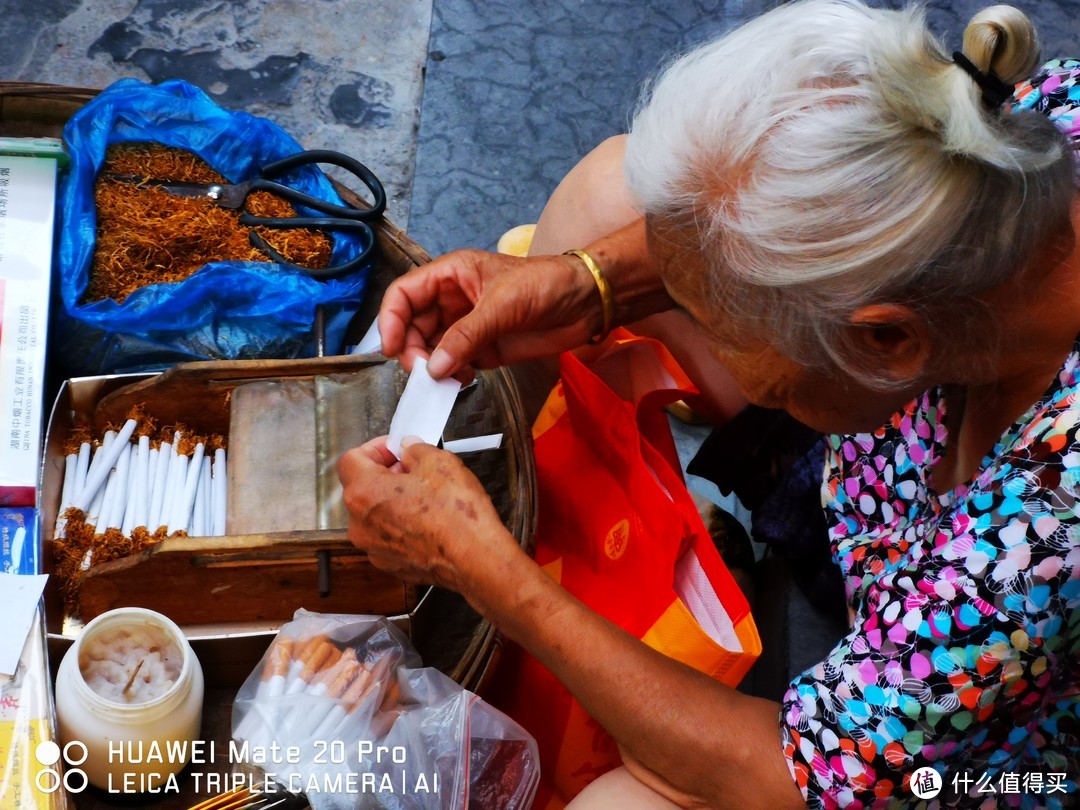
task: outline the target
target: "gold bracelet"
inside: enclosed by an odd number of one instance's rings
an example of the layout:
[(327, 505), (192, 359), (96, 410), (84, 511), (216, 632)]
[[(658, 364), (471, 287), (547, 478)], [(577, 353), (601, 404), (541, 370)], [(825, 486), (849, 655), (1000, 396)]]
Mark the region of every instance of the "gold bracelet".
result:
[(602, 301), (603, 315), (603, 324), (601, 333), (589, 339), (589, 344), (597, 344), (606, 339), (613, 325), (614, 303), (612, 292), (602, 269), (594, 259), (586, 251), (574, 249), (566, 251), (563, 255), (573, 255), (581, 259), (595, 280)]

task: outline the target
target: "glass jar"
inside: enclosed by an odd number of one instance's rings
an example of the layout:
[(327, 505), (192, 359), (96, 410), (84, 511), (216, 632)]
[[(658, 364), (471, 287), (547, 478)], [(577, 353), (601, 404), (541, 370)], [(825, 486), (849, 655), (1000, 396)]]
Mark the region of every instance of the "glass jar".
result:
[[(115, 793), (160, 792), (187, 763), (200, 730), (204, 688), (202, 668), (181, 629), (163, 614), (140, 608), (119, 608), (100, 615), (87, 624), (61, 662), (56, 680), (55, 700), (60, 737), (63, 743), (80, 742), (86, 747), (86, 760), (75, 767), (84, 771), (91, 785)], [(153, 672), (165, 682), (152, 683), (150, 673), (140, 673), (147, 656), (143, 648), (128, 641), (132, 636), (162, 648), (179, 650), (180, 660), (170, 673)], [(117, 689), (103, 690), (100, 681), (92, 688), (85, 675), (94, 661), (99, 661), (103, 652), (108, 652), (117, 672), (124, 673)], [(136, 696), (123, 703), (116, 693), (127, 697), (131, 684), (141, 676), (152, 691), (147, 699)]]

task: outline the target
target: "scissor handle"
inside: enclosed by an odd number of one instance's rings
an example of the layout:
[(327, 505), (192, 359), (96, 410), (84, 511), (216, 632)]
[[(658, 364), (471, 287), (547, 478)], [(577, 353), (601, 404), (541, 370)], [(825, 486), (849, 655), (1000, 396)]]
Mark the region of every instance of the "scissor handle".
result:
[[(262, 167), (259, 178), (251, 182), (250, 190), (265, 190), (270, 191), (287, 200), (331, 216), (363, 221), (375, 220), (382, 216), (386, 207), (386, 195), (384, 187), (375, 175), (366, 166), (350, 156), (331, 150), (311, 150), (297, 153), (278, 160)], [(340, 206), (273, 181), (272, 178), (279, 177), (300, 166), (313, 165), (325, 162), (346, 169), (357, 177), (371, 192), (373, 199), (371, 208), (363, 210), (347, 206)]]
[(270, 218), (258, 217), (245, 212), (240, 217), (240, 222), (248, 227), (261, 226), (276, 229), (290, 229), (300, 227), (319, 229), (329, 231), (350, 231), (359, 235), (363, 248), (357, 256), (344, 264), (332, 267), (318, 269), (301, 266), (289, 261), (270, 245), (254, 229), (249, 232), (249, 240), (252, 245), (267, 255), (276, 263), (301, 272), (317, 280), (323, 281), (340, 278), (359, 270), (374, 257), (377, 247), (376, 235), (372, 227), (366, 222), (353, 219), (288, 217), (282, 218)]

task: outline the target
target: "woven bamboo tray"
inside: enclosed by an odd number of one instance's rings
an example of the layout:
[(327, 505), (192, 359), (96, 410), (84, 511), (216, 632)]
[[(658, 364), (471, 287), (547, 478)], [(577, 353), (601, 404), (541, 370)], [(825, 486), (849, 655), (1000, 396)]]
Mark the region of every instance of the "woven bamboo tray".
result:
[[(480, 617), (457, 595), (433, 588), (414, 612), (402, 619), (425, 661), (441, 669), (468, 689), (481, 692), (492, 677), (502, 644), (492, 625)], [(512, 376), (503, 370), (482, 372), (490, 406), (498, 409), (496, 421), (504, 425), (511, 454), (501, 461), (473, 465), (510, 528), (523, 547), (529, 548), (535, 521), (535, 482), (529, 426)], [(0, 136), (60, 137), (67, 119), (98, 92), (92, 89), (33, 83), (0, 82)], [(222, 638), (223, 645), (196, 645), (211, 687), (216, 683), (222, 688), (208, 690), (203, 738), (224, 740), (229, 737), (229, 711), (235, 675), (256, 661), (274, 634), (248, 632)], [(375, 317), (383, 292), (393, 279), (431, 260), (426, 252), (385, 218), (375, 226), (381, 253), (370, 275), (366, 300), (350, 328), (350, 338), (355, 340)], [(193, 802), (181, 795), (157, 800), (155, 806), (164, 809), (189, 807)], [(53, 668), (68, 642), (53, 634), (49, 639)], [(352, 205), (364, 206), (363, 199), (334, 180), (340, 195)], [(314, 364), (316, 374), (323, 363), (331, 373), (339, 358), (324, 358), (301, 362)], [(86, 793), (76, 799), (79, 808), (105, 806)], [(43, 479), (57, 475), (46, 463)], [(187, 369), (207, 365), (221, 367), (221, 363), (187, 365)]]

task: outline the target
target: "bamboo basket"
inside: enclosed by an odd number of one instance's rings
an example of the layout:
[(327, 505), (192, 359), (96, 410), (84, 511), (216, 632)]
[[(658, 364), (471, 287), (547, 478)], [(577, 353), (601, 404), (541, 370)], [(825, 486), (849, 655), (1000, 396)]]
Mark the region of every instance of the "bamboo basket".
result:
[[(468, 689), (481, 692), (493, 674), (502, 643), (493, 627), (469, 608), (459, 596), (435, 588), (404, 621), (422, 655)], [(535, 480), (528, 426), (514, 380), (507, 371), (483, 372), (493, 406), (501, 409), (500, 420), (506, 427), (509, 443), (514, 447), (512, 463), (476, 470), (504, 513), (514, 512), (511, 529), (524, 548), (529, 548), (535, 521)], [(60, 137), (67, 119), (97, 94), (97, 90), (36, 83), (0, 82), (0, 136)], [(383, 292), (395, 278), (431, 260), (426, 252), (384, 217), (376, 226), (380, 253), (369, 277), (368, 294), (349, 331), (354, 339), (374, 318)], [(210, 681), (219, 673), (218, 684), (229, 685), (249, 662), (252, 666), (274, 634), (270, 633), (239, 633), (229, 646), (197, 647)], [(304, 361), (257, 361), (262, 365), (276, 363), (305, 365), (306, 373), (320, 373), (322, 363), (331, 374), (341, 358), (320, 358)], [(199, 367), (213, 367), (212, 373), (220, 373), (226, 362), (184, 364), (182, 373), (198, 373)], [(351, 205), (364, 206), (363, 200), (349, 189), (332, 180), (342, 197)], [(53, 657), (67, 642), (56, 632), (49, 637)], [(47, 460), (43, 478), (56, 477)], [(240, 661), (232, 660), (228, 649), (234, 649)], [(237, 370), (251, 361), (238, 361)]]

